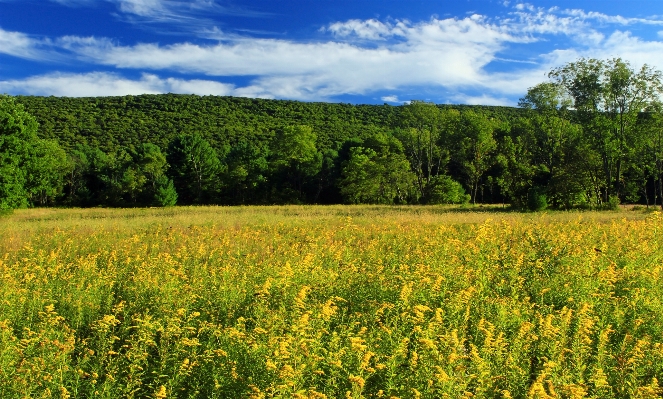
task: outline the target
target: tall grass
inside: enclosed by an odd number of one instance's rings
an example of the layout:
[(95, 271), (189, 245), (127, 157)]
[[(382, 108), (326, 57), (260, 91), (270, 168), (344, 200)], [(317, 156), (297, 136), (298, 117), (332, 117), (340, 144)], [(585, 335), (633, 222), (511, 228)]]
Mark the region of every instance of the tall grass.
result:
[(21, 210), (0, 219), (0, 398), (46, 397), (145, 398), (443, 398), (484, 397), (489, 398), (654, 398), (663, 395), (658, 383), (663, 376), (663, 217), (636, 212), (527, 214), (466, 211), (433, 207), (290, 207), (52, 210)]

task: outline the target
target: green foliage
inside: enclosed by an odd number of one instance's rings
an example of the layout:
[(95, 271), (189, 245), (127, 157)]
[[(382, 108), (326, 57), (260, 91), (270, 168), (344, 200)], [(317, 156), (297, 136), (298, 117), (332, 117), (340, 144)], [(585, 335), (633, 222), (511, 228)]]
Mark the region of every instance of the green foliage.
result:
[(449, 149), (441, 144), (447, 142), (458, 126), (459, 113), (454, 110), (442, 110), (434, 104), (417, 101), (413, 101), (408, 105), (403, 107), (400, 119), (401, 129), (396, 130), (396, 135), (403, 145), (417, 179), (417, 186), (419, 193), (419, 197), (424, 198), (434, 177), (442, 173), (449, 160)]
[[(2, 132), (0, 144), (0, 208), (53, 205), (86, 206), (149, 206), (159, 202), (156, 192), (169, 186), (163, 175), (171, 179), (181, 204), (242, 204), (371, 202), (430, 203), (442, 175), (462, 183), (474, 202), (511, 202), (515, 207), (526, 208), (529, 186), (544, 187), (550, 208), (601, 207), (614, 194), (622, 201), (636, 201), (663, 206), (663, 146), (659, 99), (662, 87), (660, 72), (646, 66), (637, 71), (621, 59), (606, 60), (582, 59), (550, 71), (550, 80), (530, 88), (520, 103), (521, 109), (503, 107), (440, 105), (418, 101), (400, 107), (317, 103), (190, 95), (152, 95), (94, 98), (2, 97)], [(357, 152), (351, 160), (354, 146), (372, 150), (375, 155)], [(371, 169), (363, 178), (358, 165)], [(407, 163), (409, 174), (400, 170)]]
[(156, 182), (156, 187), (154, 195), (154, 204), (158, 206), (168, 207), (176, 205), (178, 197), (172, 180), (168, 178), (164, 175), (161, 175)]
[(549, 75), (552, 81), (571, 99), (578, 118), (593, 149), (601, 158), (604, 183), (603, 190), (603, 201), (607, 202), (611, 194), (619, 195), (622, 188), (622, 175), (629, 161), (629, 154), (636, 154), (633, 150), (638, 131), (637, 127), (639, 114), (658, 102), (663, 89), (663, 76), (661, 72), (645, 65), (638, 71), (634, 70), (627, 61), (617, 58), (608, 60), (582, 59), (552, 70)]
[(615, 195), (611, 195), (608, 199), (609, 200), (602, 205), (602, 209), (609, 210), (619, 210), (620, 200), (618, 199), (620, 198)]
[(528, 89), (526, 96), (520, 99), (518, 104), (520, 108), (533, 109), (550, 112), (552, 111), (565, 110), (571, 106), (571, 99), (566, 96), (566, 94), (560, 86), (550, 82), (545, 82)]
[(472, 111), (467, 111), (461, 115), (460, 121), (454, 139), (455, 150), (452, 158), (461, 168), (465, 176), (468, 185), (471, 189), (471, 194), (472, 202), (476, 203), (479, 186), (480, 181), (486, 171), (496, 162), (495, 151), (497, 148), (497, 142), (494, 136), (497, 126), (496, 121), (482, 113), (476, 113)]
[(38, 124), (34, 118), (26, 112), (21, 104), (16, 104), (13, 98), (6, 96), (0, 96), (0, 209), (9, 209), (26, 207), (29, 203), (44, 205), (54, 200), (61, 192), (64, 184), (63, 177), (68, 171), (69, 167), (65, 153), (55, 141), (41, 140), (37, 137)]
[(221, 175), (224, 169), (215, 149), (199, 134), (192, 135), (180, 135), (171, 143), (168, 153), (168, 162), (171, 166), (170, 175), (183, 204), (197, 204), (212, 203), (219, 191), (221, 182)]
[(499, 144), (499, 150), (496, 160), (496, 164), (503, 170), (496, 181), (511, 204), (517, 208), (525, 208), (527, 200), (527, 192), (532, 183), (535, 173), (535, 169), (532, 158), (532, 149), (529, 141), (525, 133), (530, 121), (519, 119), (511, 131), (512, 135), (505, 135)]
[(350, 157), (343, 167), (342, 176), (340, 183), (342, 195), (347, 203), (360, 203), (383, 204), (404, 203), (407, 199), (415, 178), (411, 172), (409, 163), (403, 155), (385, 150), (379, 153), (372, 148), (354, 147), (350, 151)]
[(450, 176), (444, 175), (438, 175), (431, 180), (430, 187), (427, 196), (429, 198), (427, 202), (431, 204), (464, 204), (470, 201), (470, 195), (466, 193), (464, 189), (460, 183), (454, 180)]
[(276, 191), (272, 196), (277, 202), (304, 202), (304, 184), (319, 172), (322, 166), (322, 154), (318, 151), (316, 143), (317, 137), (310, 126), (302, 125), (296, 125), (280, 128), (272, 142), (272, 148), (270, 152), (270, 165), (279, 184)]
[(265, 145), (258, 144), (251, 142), (241, 142), (231, 148), (226, 160), (228, 167), (228, 172), (226, 178), (226, 185), (229, 189), (228, 197), (229, 203), (244, 204), (248, 202), (258, 202), (259, 193), (267, 181), (269, 173), (269, 167), (268, 163), (269, 153), (269, 148)]
[(548, 206), (547, 197), (545, 191), (540, 187), (532, 187), (528, 192), (527, 204), (529, 211), (540, 211), (545, 210)]
[(65, 182), (65, 176), (68, 175), (73, 167), (69, 162), (66, 152), (54, 140), (35, 140), (30, 147), (27, 161), (24, 166), (26, 177), (25, 187), (29, 203), (35, 205), (44, 206), (48, 204), (53, 204), (58, 197), (62, 194)]

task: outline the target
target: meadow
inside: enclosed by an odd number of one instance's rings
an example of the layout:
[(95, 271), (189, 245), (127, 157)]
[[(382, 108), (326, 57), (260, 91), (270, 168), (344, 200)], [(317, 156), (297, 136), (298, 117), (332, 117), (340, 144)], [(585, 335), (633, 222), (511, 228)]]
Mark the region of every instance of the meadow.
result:
[(407, 206), (276, 206), (272, 207), (184, 207), (148, 209), (29, 209), (0, 217), (0, 398), (593, 398), (660, 398), (663, 373), (663, 218), (660, 213), (629, 210), (599, 213), (585, 212), (515, 213), (495, 209)]

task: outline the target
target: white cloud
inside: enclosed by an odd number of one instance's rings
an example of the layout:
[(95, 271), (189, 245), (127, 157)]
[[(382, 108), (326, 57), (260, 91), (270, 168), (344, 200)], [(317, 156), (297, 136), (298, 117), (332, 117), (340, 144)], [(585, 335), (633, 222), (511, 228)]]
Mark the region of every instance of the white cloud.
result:
[(166, 6), (167, 2), (160, 0), (118, 0), (120, 10), (127, 13), (135, 14), (140, 16), (153, 17), (163, 16), (165, 14), (169, 14), (170, 10)]
[(587, 52), (591, 57), (604, 59), (609, 58), (621, 58), (630, 61), (634, 66), (638, 67), (645, 63), (663, 70), (663, 41), (646, 41), (633, 35), (630, 31), (616, 31), (606, 38), (604, 45), (598, 48), (588, 50)]
[(132, 46), (121, 46), (102, 39), (65, 38), (61, 40), (63, 46), (89, 62), (122, 68), (161, 70), (173, 70), (185, 73), (200, 73), (212, 76), (238, 76), (255, 75), (259, 77), (248, 87), (243, 89), (256, 95), (304, 99), (325, 99), (341, 94), (364, 94), (373, 90), (422, 85), (451, 86), (478, 85), (483, 81), (481, 69), (493, 60), (505, 42), (521, 40), (505, 31), (502, 27), (488, 23), (481, 17), (475, 15), (464, 19), (435, 19), (415, 25), (403, 20), (388, 24), (375, 21), (362, 25), (357, 21), (333, 24), (329, 29), (338, 36), (368, 38), (399, 36), (401, 40), (367, 48), (351, 40), (308, 43), (271, 39), (251, 39), (233, 40), (209, 46), (187, 43), (164, 46), (153, 44), (139, 44)]
[(213, 81), (203, 80), (185, 80), (172, 78), (162, 79), (155, 75), (149, 74), (143, 74), (141, 78), (136, 80), (125, 78), (113, 73), (92, 72), (83, 74), (75, 74), (55, 73), (32, 77), (25, 79), (0, 81), (0, 92), (34, 95), (49, 95), (73, 97), (102, 96), (110, 96), (171, 93), (210, 95), (233, 95), (234, 86)]
[(337, 22), (330, 24), (327, 28), (322, 31), (326, 30), (338, 37), (347, 37), (353, 35), (361, 39), (376, 40), (383, 40), (388, 37), (397, 36), (404, 36), (407, 22), (400, 21), (395, 24), (385, 23), (374, 19), (364, 20), (353, 19), (345, 22)]
[(397, 95), (387, 95), (389, 96), (385, 96), (381, 97), (381, 100), (385, 102), (392, 103), (403, 103), (403, 101), (399, 99)]
[(496, 97), (486, 94), (476, 96), (460, 94), (453, 96), (454, 102), (458, 104), (477, 105), (509, 106), (513, 105), (511, 100), (505, 97)]
[(603, 13), (591, 11), (589, 13), (579, 9), (573, 9), (571, 10), (563, 10), (562, 13), (566, 14), (578, 19), (587, 20), (595, 20), (606, 23), (624, 25), (642, 24), (651, 25), (659, 25), (663, 26), (663, 22), (659, 17), (643, 18), (629, 18), (618, 15), (608, 15)]
[[(41, 58), (50, 53), (71, 56), (84, 63), (142, 71), (193, 73), (216, 77), (251, 76), (253, 80), (243, 87), (234, 87), (211, 80), (184, 80), (162, 79), (148, 73), (138, 80), (122, 78), (119, 74), (49, 75), (2, 83), (5, 87), (17, 89), (25, 82), (27, 89), (46, 94), (75, 93), (104, 94), (169, 92), (222, 93), (242, 96), (310, 100), (329, 100), (344, 94), (365, 94), (382, 90), (395, 94), (383, 97), (383, 101), (398, 102), (398, 91), (405, 87), (423, 87), (445, 93), (456, 100), (472, 103), (501, 104), (509, 103), (508, 97), (521, 96), (529, 87), (544, 80), (547, 71), (582, 56), (599, 58), (622, 57), (637, 66), (646, 63), (659, 68), (663, 67), (663, 41), (645, 41), (627, 31), (606, 29), (607, 25), (662, 24), (657, 18), (635, 19), (578, 10), (543, 9), (521, 2), (505, 18), (491, 18), (475, 14), (462, 18), (432, 18), (426, 21), (355, 19), (331, 23), (320, 31), (329, 34), (328, 40), (315, 42), (253, 38), (224, 32), (215, 27), (201, 27), (200, 32), (206, 37), (221, 40), (215, 44), (178, 43), (170, 45), (147, 43), (125, 45), (107, 38), (64, 36), (51, 41), (32, 38), (24, 33), (0, 31), (0, 52), (23, 58)], [(214, 9), (220, 7), (212, 0), (181, 1), (169, 0), (106, 0), (117, 2), (125, 13), (153, 19), (168, 18), (180, 11), (185, 15), (191, 10)], [(548, 41), (562, 35), (568, 39), (562, 47), (538, 54), (530, 54), (525, 59), (506, 53), (511, 45), (527, 46)], [(518, 68), (505, 72), (488, 72), (495, 61), (506, 61), (519, 64)], [(458, 94), (466, 91), (483, 94), (472, 96)], [(600, 21), (601, 29), (591, 22)], [(53, 0), (68, 2), (85, 0)]]
[(519, 3), (515, 5), (514, 8), (521, 11), (525, 11), (525, 10), (533, 12), (535, 11), (535, 9), (533, 5), (528, 3)]
[(66, 6), (73, 7), (83, 6), (92, 4), (96, 1), (94, 0), (50, 0), (52, 1)]
[(115, 15), (125, 22), (139, 24), (143, 29), (149, 24), (167, 24), (169, 32), (177, 31), (196, 32), (214, 27), (214, 16), (223, 15), (229, 15), (257, 17), (264, 16), (265, 14), (249, 10), (242, 6), (222, 5), (216, 0), (49, 0), (65, 6), (71, 7), (94, 6), (101, 2), (110, 3), (116, 5), (118, 11)]
[(0, 53), (22, 58), (31, 59), (43, 59), (52, 58), (52, 54), (45, 52), (42, 47), (47, 43), (42, 40), (36, 39), (26, 34), (19, 32), (6, 31), (0, 28)]
[[(215, 0), (104, 0), (117, 5), (125, 21), (138, 24), (145, 28), (147, 23), (166, 23), (170, 32), (177, 30), (191, 32), (198, 32), (213, 28), (215, 24), (214, 16), (225, 15), (230, 15), (248, 17), (262, 17), (267, 14), (252, 11), (243, 6), (222, 5)], [(67, 2), (76, 0), (63, 0)]]

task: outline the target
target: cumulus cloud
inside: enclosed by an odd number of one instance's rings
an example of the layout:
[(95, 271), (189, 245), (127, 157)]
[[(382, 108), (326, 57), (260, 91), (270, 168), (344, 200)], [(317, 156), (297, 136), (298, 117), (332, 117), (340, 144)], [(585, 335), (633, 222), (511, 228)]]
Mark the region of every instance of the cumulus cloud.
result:
[(76, 74), (56, 73), (31, 77), (26, 79), (0, 81), (0, 92), (16, 92), (32, 95), (49, 95), (73, 97), (102, 96), (112, 96), (148, 94), (174, 93), (208, 95), (233, 95), (234, 85), (205, 80), (185, 80), (172, 78), (162, 79), (152, 74), (143, 74), (141, 78), (132, 80), (113, 73), (95, 72), (82, 74)]
[(254, 75), (259, 77), (245, 90), (256, 95), (304, 99), (325, 99), (341, 94), (364, 94), (375, 90), (420, 85), (450, 86), (454, 87), (483, 84), (482, 68), (491, 61), (507, 41), (520, 42), (519, 38), (505, 32), (503, 28), (485, 22), (482, 17), (473, 16), (462, 19), (437, 19), (415, 24), (404, 21), (387, 24), (371, 23), (360, 29), (355, 21), (334, 24), (329, 28), (335, 35), (344, 37), (359, 36), (363, 39), (381, 36), (399, 36), (403, 40), (374, 47), (365, 47), (350, 40), (340, 40), (312, 43), (270, 39), (234, 40), (207, 46), (198, 44), (184, 43), (165, 46), (149, 43), (128, 46), (116, 45), (107, 40), (97, 39), (66, 38), (61, 41), (63, 46), (88, 62), (121, 68), (160, 70), (170, 70), (214, 76), (239, 76)]

